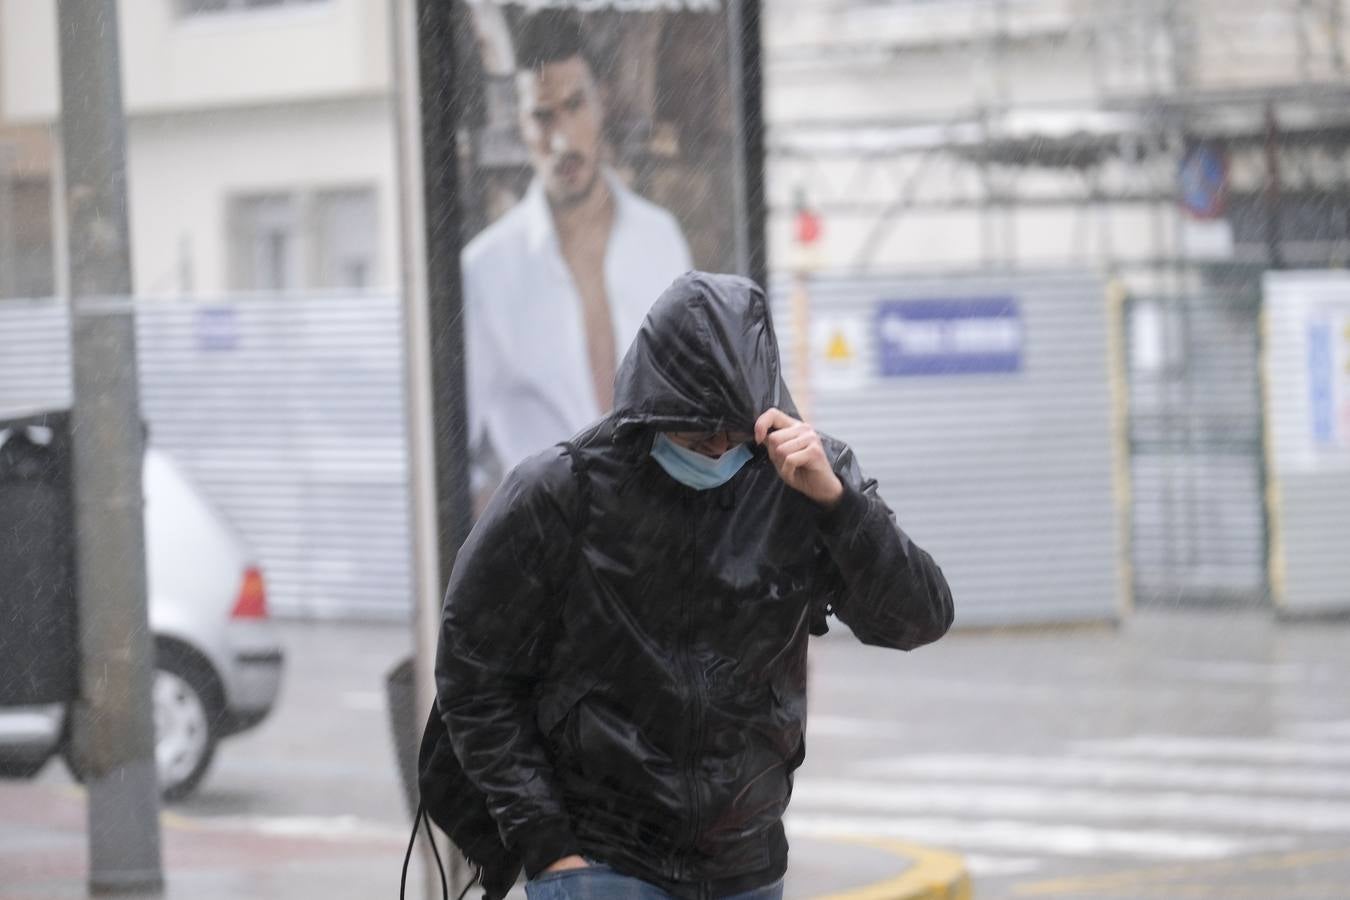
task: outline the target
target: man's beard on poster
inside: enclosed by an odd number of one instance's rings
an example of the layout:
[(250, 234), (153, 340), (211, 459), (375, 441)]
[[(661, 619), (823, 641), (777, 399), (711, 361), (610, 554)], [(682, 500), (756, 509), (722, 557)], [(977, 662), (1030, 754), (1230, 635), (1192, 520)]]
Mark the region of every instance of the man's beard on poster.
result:
[(572, 150), (555, 163), (553, 167), (554, 174), (558, 181), (559, 194), (554, 200), (556, 205), (564, 207), (573, 207), (583, 202), (591, 197), (600, 179), (600, 168), (598, 164), (592, 164), (589, 178), (584, 185), (575, 190), (568, 190), (566, 186), (566, 177), (563, 172), (566, 167), (570, 165), (583, 170), (587, 165), (586, 157), (578, 152)]

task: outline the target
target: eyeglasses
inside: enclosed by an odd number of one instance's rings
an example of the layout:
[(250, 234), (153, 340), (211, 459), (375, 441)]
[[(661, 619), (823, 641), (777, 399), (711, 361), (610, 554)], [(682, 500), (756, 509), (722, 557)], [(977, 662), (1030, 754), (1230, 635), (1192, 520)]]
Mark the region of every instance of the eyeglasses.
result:
[(714, 432), (685, 432), (675, 433), (671, 435), (679, 443), (690, 449), (700, 452), (716, 451), (720, 452), (744, 444), (752, 444), (755, 438), (752, 434), (737, 432), (718, 431)]

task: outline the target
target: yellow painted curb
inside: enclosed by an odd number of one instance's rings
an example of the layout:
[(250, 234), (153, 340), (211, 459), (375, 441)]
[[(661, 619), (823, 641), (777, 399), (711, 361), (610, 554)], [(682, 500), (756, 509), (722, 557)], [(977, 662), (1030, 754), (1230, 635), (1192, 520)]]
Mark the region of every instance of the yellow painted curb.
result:
[[(205, 830), (201, 824), (197, 821), (170, 810), (163, 809), (161, 805), (159, 816), (161, 825), (184, 830)], [(87, 790), (81, 783), (55, 785), (56, 792), (71, 798), (78, 798), (82, 800), (87, 799)]]
[(961, 856), (952, 852), (937, 850), (900, 841), (865, 838), (841, 838), (832, 839), (842, 843), (874, 847), (907, 859), (913, 864), (901, 875), (893, 879), (854, 889), (826, 895), (816, 900), (971, 900), (973, 894), (972, 885)]
[[(1332, 848), (1323, 850), (1303, 850), (1227, 860), (1207, 861), (1130, 869), (1121, 871), (1054, 878), (1015, 885), (1011, 895), (1019, 897), (1064, 896), (1074, 898), (1129, 894), (1133, 896), (1210, 896), (1214, 897), (1251, 896), (1251, 892), (1241, 893), (1232, 883), (1233, 876), (1298, 869), (1305, 876), (1313, 866), (1350, 861), (1350, 848)], [(1253, 885), (1264, 896), (1285, 896), (1269, 893), (1279, 889), (1277, 884)], [(1310, 882), (1300, 879), (1296, 886), (1301, 890), (1309, 890)], [(1206, 880), (1212, 877), (1220, 878), (1218, 882)]]

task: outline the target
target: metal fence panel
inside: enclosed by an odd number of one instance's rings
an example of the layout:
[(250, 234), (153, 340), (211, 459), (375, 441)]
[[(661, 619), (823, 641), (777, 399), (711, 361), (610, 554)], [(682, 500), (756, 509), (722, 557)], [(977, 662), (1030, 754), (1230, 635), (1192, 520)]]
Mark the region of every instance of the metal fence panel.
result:
[(1136, 594), (1142, 602), (1218, 602), (1243, 605), (1262, 602), (1266, 595), (1262, 430), (1257, 362), (1259, 294), (1251, 283), (1244, 287), (1210, 284), (1174, 298), (1134, 297), (1131, 302), (1130, 424), (1133, 514), (1133, 557)]
[[(1118, 442), (1113, 438), (1108, 308), (1104, 283), (1089, 276), (966, 277), (931, 280), (879, 277), (862, 279), (817, 276), (810, 283), (810, 318), (817, 345), (811, 356), (811, 407), (817, 427), (850, 442), (906, 530), (940, 562), (956, 596), (959, 622), (966, 625), (1115, 619), (1126, 601), (1115, 470)], [(891, 301), (957, 301), (963, 298), (1012, 298), (1021, 319), (1020, 369), (1013, 371), (883, 377), (878, 315), (879, 304)], [(791, 382), (798, 385), (793, 286), (784, 280), (773, 287), (774, 312)], [(841, 380), (824, 371), (832, 321), (856, 336), (856, 376)]]
[[(411, 596), (401, 334), (398, 297), (384, 295), (227, 298), (207, 302), (141, 301), (136, 312), (141, 404), (155, 444), (177, 460), (240, 531), (264, 565), (272, 608), (284, 616), (402, 618), (411, 610)], [(0, 410), (68, 406), (70, 399), (68, 311), (62, 303), (42, 301), (0, 304)]]
[(1273, 548), (1272, 581), (1279, 610), (1292, 614), (1343, 613), (1350, 608), (1350, 304), (1350, 276), (1343, 272), (1270, 272), (1265, 279), (1266, 322), (1264, 364), (1269, 440), (1269, 464)]

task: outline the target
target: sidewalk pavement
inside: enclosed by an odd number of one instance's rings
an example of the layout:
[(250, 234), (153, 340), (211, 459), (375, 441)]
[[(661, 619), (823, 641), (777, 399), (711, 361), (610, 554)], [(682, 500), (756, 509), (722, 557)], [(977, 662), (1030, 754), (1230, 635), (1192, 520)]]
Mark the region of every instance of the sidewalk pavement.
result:
[[(407, 837), (384, 827), (306, 818), (209, 820), (190, 818), (168, 811), (162, 815), (162, 842), (166, 900), (261, 900), (322, 897), (333, 900), (395, 896)], [(37, 782), (0, 782), (0, 900), (49, 900), (87, 896), (87, 847), (84, 796), (77, 786), (44, 779)], [(969, 881), (959, 856), (896, 842), (838, 842), (801, 837), (793, 838), (787, 897), (838, 900), (967, 900), (971, 895)], [(410, 870), (408, 896), (420, 899), (420, 854)]]

